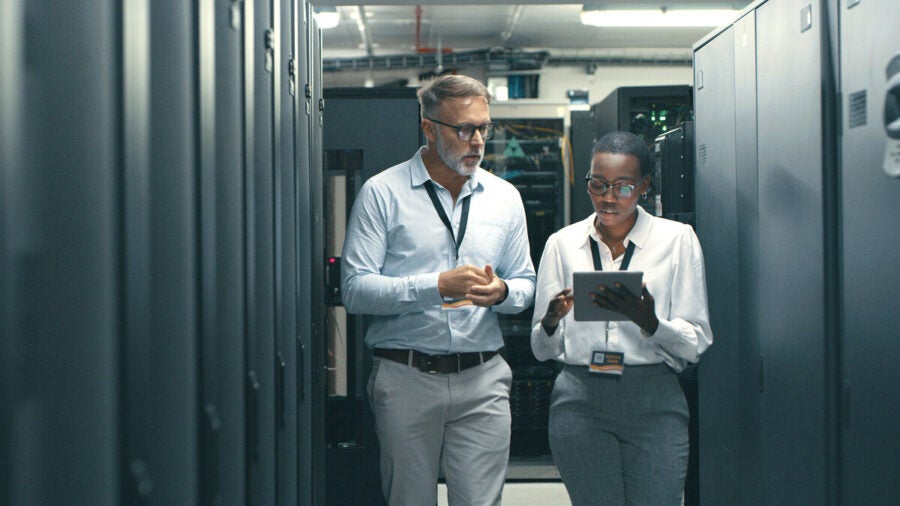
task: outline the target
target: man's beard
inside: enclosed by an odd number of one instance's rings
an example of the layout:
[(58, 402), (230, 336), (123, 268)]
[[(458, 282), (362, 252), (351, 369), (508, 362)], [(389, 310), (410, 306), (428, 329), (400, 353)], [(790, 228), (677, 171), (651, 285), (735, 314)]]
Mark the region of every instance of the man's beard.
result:
[[(443, 139), (439, 131), (436, 136), (437, 138), (436, 146), (438, 155), (445, 165), (458, 174), (468, 177), (475, 173), (483, 158), (483, 152), (471, 151), (467, 149), (460, 154), (454, 153), (451, 147)], [(469, 155), (478, 156), (478, 161), (470, 166), (465, 164), (465, 157)]]

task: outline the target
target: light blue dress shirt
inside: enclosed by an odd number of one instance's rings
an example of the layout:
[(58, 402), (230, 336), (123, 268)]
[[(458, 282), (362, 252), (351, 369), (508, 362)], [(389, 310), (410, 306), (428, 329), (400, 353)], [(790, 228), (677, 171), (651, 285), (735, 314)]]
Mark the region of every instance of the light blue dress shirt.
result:
[[(530, 254), (524, 208), (518, 191), (508, 182), (480, 168), (464, 185), (455, 205), (448, 190), (433, 182), (438, 197), (453, 227), (454, 236), (458, 237), (463, 199), (472, 195), (467, 228), (457, 256), (456, 248), (449, 231), (440, 218), (424, 186), (430, 178), (423, 162), (421, 147), (412, 159), (383, 171), (366, 181), (357, 196), (350, 214), (342, 256), (342, 299), (348, 313), (372, 315), (365, 340), (368, 347), (413, 349), (432, 354), (498, 350), (504, 344), (495, 313), (517, 313), (531, 306), (534, 297), (535, 273)], [(488, 308), (469, 305), (448, 310), (442, 307), (443, 299), (438, 291), (438, 274), (464, 264), (482, 267), (490, 263), (496, 274), (508, 284), (509, 292), (504, 302)]]

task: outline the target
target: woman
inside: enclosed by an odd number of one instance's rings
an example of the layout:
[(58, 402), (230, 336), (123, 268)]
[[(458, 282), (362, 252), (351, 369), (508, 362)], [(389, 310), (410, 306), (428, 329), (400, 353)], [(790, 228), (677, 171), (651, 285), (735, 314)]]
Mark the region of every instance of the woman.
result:
[[(539, 267), (536, 296), (535, 312), (531, 337), (533, 353), (540, 360), (555, 359), (565, 364), (554, 384), (550, 408), (549, 437), (553, 457), (574, 505), (680, 505), (688, 459), (688, 408), (676, 376), (688, 363), (696, 363), (711, 342), (702, 252), (696, 236), (689, 225), (652, 216), (637, 205), (650, 187), (648, 147), (640, 138), (627, 132), (612, 132), (596, 142), (586, 183), (596, 213), (559, 231), (548, 238)], [(628, 320), (609, 322), (574, 321), (572, 309), (574, 302), (571, 286), (574, 272), (602, 269), (643, 271), (644, 287), (639, 295), (618, 284), (598, 287), (591, 295), (594, 303), (622, 314)]]

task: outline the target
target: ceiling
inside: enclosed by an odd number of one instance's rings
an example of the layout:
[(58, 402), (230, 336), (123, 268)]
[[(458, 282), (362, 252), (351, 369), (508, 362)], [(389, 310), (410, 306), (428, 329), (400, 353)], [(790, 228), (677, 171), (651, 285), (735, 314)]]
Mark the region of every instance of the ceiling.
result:
[[(313, 0), (315, 6), (336, 6), (342, 20), (337, 27), (323, 31), (323, 58), (325, 71), (427, 67), (437, 64), (454, 65), (454, 58), (470, 57), (490, 59), (489, 54), (517, 54), (528, 60), (542, 59), (541, 64), (554, 61), (613, 63), (618, 62), (647, 63), (664, 62), (685, 64), (690, 61), (692, 45), (712, 31), (714, 27), (686, 28), (600, 28), (583, 25), (579, 19), (582, 3), (541, 2), (527, 1), (516, 3), (462, 0), (405, 2), (394, 1), (358, 2), (353, 5), (343, 5), (341, 0)], [(684, 6), (745, 8), (751, 1), (693, 0), (631, 0), (629, 7), (659, 8), (663, 4), (671, 7)]]

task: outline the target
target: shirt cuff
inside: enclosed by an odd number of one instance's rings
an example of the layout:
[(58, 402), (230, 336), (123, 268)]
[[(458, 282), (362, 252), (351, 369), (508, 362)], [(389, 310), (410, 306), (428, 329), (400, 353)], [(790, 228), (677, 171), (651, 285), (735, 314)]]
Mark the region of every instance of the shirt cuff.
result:
[(509, 286), (507, 282), (506, 284), (506, 281), (501, 279), (501, 281), (504, 285), (505, 293), (503, 297), (492, 305), (496, 306), (500, 305), (504, 302), (509, 298)]
[(660, 344), (677, 343), (682, 340), (681, 335), (677, 327), (670, 322), (658, 318), (659, 324), (654, 334), (650, 334), (641, 328), (641, 333), (642, 337), (650, 339)]
[(558, 360), (562, 360), (563, 344), (563, 337), (565, 330), (565, 317), (559, 323), (555, 331), (551, 336), (547, 333), (540, 321), (537, 322), (539, 329), (536, 337), (533, 337), (532, 344), (533, 352), (538, 360), (542, 361), (551, 359)]
[(430, 303), (439, 305), (443, 303), (443, 297), (440, 295), (438, 287), (438, 280), (441, 273), (427, 273), (416, 276), (414, 282), (415, 289), (418, 296), (419, 300), (426, 301)]

